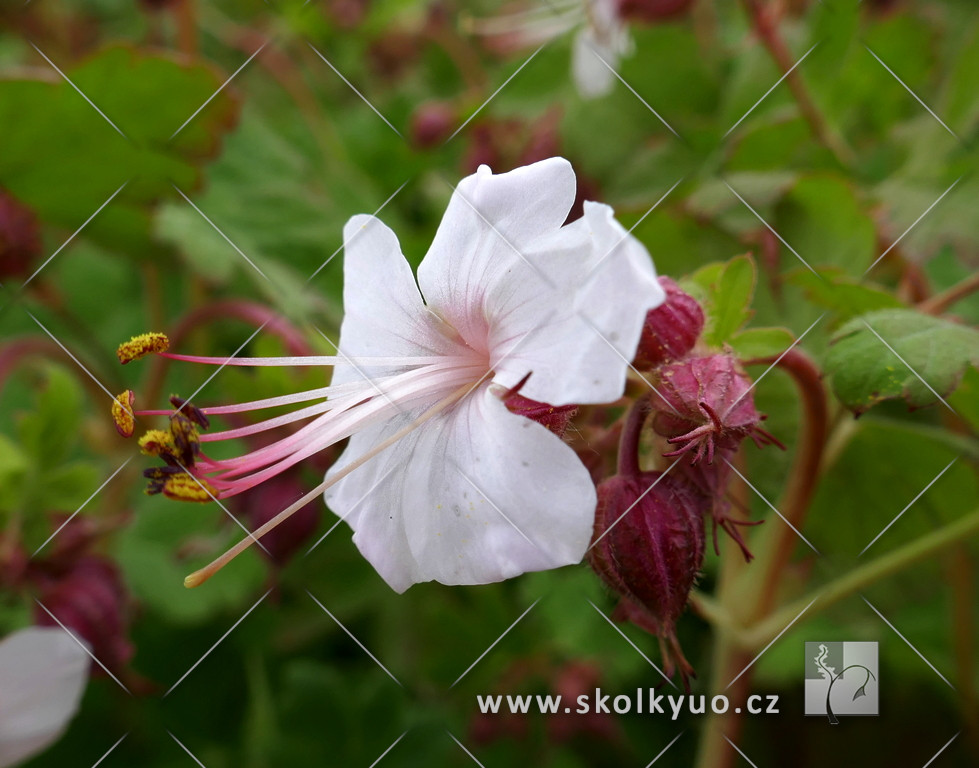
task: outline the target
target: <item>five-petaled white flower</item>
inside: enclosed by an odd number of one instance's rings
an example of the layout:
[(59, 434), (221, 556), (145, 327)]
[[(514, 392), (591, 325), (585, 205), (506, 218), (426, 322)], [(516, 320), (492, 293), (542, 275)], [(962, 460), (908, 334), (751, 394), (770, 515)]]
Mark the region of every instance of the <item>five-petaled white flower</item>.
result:
[[(517, 387), (522, 396), (553, 405), (608, 403), (621, 397), (647, 312), (664, 300), (648, 252), (615, 221), (609, 206), (585, 202), (583, 218), (564, 225), (575, 196), (575, 176), (568, 161), (555, 157), (496, 176), (485, 166), (459, 184), (415, 279), (393, 232), (374, 216), (356, 216), (345, 226), (344, 313), (337, 355), (328, 357), (233, 359), (164, 354), (179, 359), (220, 364), (335, 365), (330, 387), (233, 406), (188, 409), (170, 443), (170, 467), (161, 468), (153, 489), (179, 497), (198, 495), (194, 482), (223, 498), (246, 490), (349, 436), (349, 445), (319, 486), (206, 568), (187, 578), (189, 587), (202, 582), (254, 540), (323, 490), (329, 506), (353, 528), (356, 546), (397, 592), (429, 579), (448, 584), (479, 584), (581, 561), (592, 532), (597, 497), (589, 473), (568, 445), (539, 423), (509, 411), (502, 398)], [(295, 433), (239, 458), (213, 459), (180, 446), (212, 415), (315, 400), (323, 401), (248, 427), (199, 435), (201, 444), (255, 433), (304, 418), (313, 419)], [(157, 433), (151, 441), (156, 448), (167, 441)]]
[(0, 768), (18, 764), (46, 748), (60, 736), (75, 713), (87, 680), (90, 660), (84, 649), (61, 628), (34, 628), (18, 630), (0, 641)]

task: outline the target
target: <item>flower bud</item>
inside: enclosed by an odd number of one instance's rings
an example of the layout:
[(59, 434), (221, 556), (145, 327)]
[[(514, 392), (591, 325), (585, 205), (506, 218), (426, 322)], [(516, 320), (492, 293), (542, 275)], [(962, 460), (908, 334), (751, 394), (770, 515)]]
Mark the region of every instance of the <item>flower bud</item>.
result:
[(638, 368), (649, 369), (664, 363), (681, 358), (692, 350), (704, 327), (704, 313), (698, 302), (668, 277), (659, 277), (659, 281), (666, 293), (664, 303), (648, 312), (646, 318), (636, 355), (635, 363)]
[(563, 437), (568, 426), (578, 409), (578, 405), (554, 406), (527, 398), (517, 393), (512, 393), (505, 396), (504, 403), (511, 412), (531, 419), (539, 423), (558, 436)]
[[(35, 611), (35, 624), (42, 626), (57, 626), (59, 622), (89, 644), (94, 656), (109, 670), (118, 670), (124, 667), (133, 656), (133, 648), (128, 638), (127, 597), (118, 569), (112, 562), (102, 556), (88, 555), (78, 559), (71, 567), (57, 578), (38, 578), (40, 593), (38, 599), (40, 604)], [(93, 671), (97, 672), (99, 667), (93, 666)]]
[(741, 369), (735, 357), (725, 353), (690, 358), (660, 366), (657, 370), (656, 393), (650, 401), (655, 414), (652, 420), (654, 431), (680, 447), (664, 456), (676, 456), (693, 452), (692, 462), (696, 463), (705, 457), (710, 464), (718, 450), (735, 450), (745, 437), (750, 437), (757, 445), (774, 444), (783, 447), (777, 439), (758, 425), (766, 418), (756, 410), (751, 392), (751, 381)]
[(668, 20), (682, 15), (688, 12), (693, 4), (693, 0), (619, 0), (619, 14), (622, 19), (650, 23)]
[(431, 149), (445, 141), (451, 134), (457, 123), (455, 112), (451, 106), (444, 102), (429, 101), (420, 105), (413, 114), (411, 120), (410, 138), (413, 146), (422, 149)]
[(40, 255), (42, 246), (38, 221), (32, 210), (21, 203), (0, 187), (0, 282), (10, 277), (26, 275), (32, 262)]
[(589, 553), (592, 566), (610, 587), (625, 598), (624, 614), (621, 609), (619, 614), (663, 639), (664, 659), (670, 671), (677, 664), (685, 681), (693, 672), (676, 643), (675, 622), (684, 609), (704, 557), (705, 541), (703, 515), (707, 509), (704, 500), (684, 483), (660, 472), (645, 472), (637, 474), (613, 476), (599, 485), (595, 525), (595, 543)]

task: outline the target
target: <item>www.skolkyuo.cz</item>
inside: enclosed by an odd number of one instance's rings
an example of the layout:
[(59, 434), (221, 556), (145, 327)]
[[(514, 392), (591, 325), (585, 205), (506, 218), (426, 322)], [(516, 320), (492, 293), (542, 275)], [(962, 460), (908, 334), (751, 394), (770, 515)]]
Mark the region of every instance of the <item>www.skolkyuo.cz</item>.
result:
[[(631, 714), (665, 715), (676, 721), (684, 713), (703, 715), (708, 713), (723, 714), (731, 709), (729, 699), (723, 695), (708, 696), (700, 694), (670, 694), (657, 692), (654, 688), (638, 688), (632, 695), (603, 693), (601, 688), (596, 688), (592, 694), (581, 694), (573, 700), (556, 695), (477, 695), (477, 705), (482, 714), (525, 714), (532, 711), (547, 714), (563, 713), (584, 715), (593, 713), (626, 715)], [(743, 711), (752, 714), (779, 714), (779, 695), (754, 695), (749, 696), (745, 702)], [(743, 712), (741, 706), (737, 706), (732, 709), (737, 713)]]

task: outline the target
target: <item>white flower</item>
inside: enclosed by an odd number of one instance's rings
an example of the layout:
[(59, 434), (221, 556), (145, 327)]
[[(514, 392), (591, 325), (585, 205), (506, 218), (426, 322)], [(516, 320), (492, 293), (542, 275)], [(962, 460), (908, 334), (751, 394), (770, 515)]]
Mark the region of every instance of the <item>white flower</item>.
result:
[(580, 94), (585, 98), (594, 98), (606, 95), (612, 88), (620, 59), (633, 51), (633, 45), (627, 29), (620, 16), (617, 0), (557, 0), (539, 8), (491, 19), (471, 20), (468, 25), (475, 33), (507, 41), (516, 46), (523, 47), (538, 45), (577, 28), (572, 51), (572, 75)]
[(76, 711), (87, 680), (90, 660), (84, 649), (60, 628), (35, 628), (19, 630), (0, 641), (0, 768), (17, 764), (45, 749), (61, 735)]
[[(611, 402), (621, 397), (647, 312), (664, 299), (647, 251), (616, 222), (609, 206), (585, 202), (583, 218), (563, 227), (575, 197), (575, 175), (566, 159), (552, 158), (499, 176), (485, 166), (459, 184), (415, 280), (394, 233), (374, 216), (355, 216), (345, 227), (344, 311), (337, 356), (278, 358), (204, 358), (165, 352), (166, 338), (137, 337), (124, 351), (126, 360), (148, 347), (170, 358), (222, 365), (334, 365), (331, 386), (248, 403), (197, 409), (174, 399), (182, 415), (171, 420), (171, 433), (152, 430), (140, 441), (143, 449), (161, 456), (168, 465), (148, 472), (150, 491), (194, 501), (240, 494), (349, 436), (349, 445), (321, 484), (201, 571), (186, 578), (187, 586), (199, 585), (254, 541), (324, 490), (328, 505), (354, 529), (354, 543), (397, 592), (428, 579), (448, 584), (477, 584), (581, 561), (591, 535), (597, 497), (590, 476), (570, 447), (540, 424), (508, 411), (501, 397), (517, 386), (522, 396), (556, 406)], [(288, 436), (235, 458), (213, 459), (196, 447), (258, 433), (304, 419), (312, 420)], [(313, 401), (320, 401), (249, 426), (197, 435), (210, 416)]]
[[(474, 387), (456, 405), (435, 416), (326, 492), (327, 503), (353, 527), (358, 548), (392, 587), (400, 592), (415, 582), (434, 580), (448, 584), (484, 583), (581, 561), (592, 532), (596, 496), (590, 476), (571, 449), (543, 426), (508, 411), (499, 396), (525, 379), (521, 395), (555, 405), (611, 402), (623, 395), (628, 363), (635, 352), (646, 311), (662, 302), (662, 295), (647, 251), (621, 228), (607, 206), (586, 202), (584, 218), (562, 227), (575, 195), (575, 177), (568, 161), (556, 158), (495, 176), (485, 166), (459, 184), (415, 281), (393, 232), (372, 216), (357, 216), (348, 224), (341, 351), (352, 357), (438, 357), (444, 360), (444, 385), (398, 415), (354, 435), (332, 474), (414, 421), (427, 408), (456, 389), (461, 381)], [(350, 366), (339, 366), (334, 377), (335, 385), (358, 381), (362, 373)]]

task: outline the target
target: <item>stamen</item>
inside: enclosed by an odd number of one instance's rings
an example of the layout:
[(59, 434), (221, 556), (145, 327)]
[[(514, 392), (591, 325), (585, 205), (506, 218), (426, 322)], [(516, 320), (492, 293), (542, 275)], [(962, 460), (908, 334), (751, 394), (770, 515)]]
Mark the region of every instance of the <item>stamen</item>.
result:
[(168, 498), (181, 501), (196, 502), (208, 502), (216, 499), (217, 491), (203, 478), (197, 478), (183, 471), (171, 474), (164, 472), (161, 478), (151, 478), (147, 493), (152, 494), (161, 492)]
[(178, 412), (182, 412), (193, 422), (205, 430), (209, 429), (210, 424), (209, 420), (204, 414), (202, 410), (193, 405), (188, 401), (175, 395), (171, 395), (169, 399), (170, 403)]
[(116, 396), (113, 402), (111, 410), (112, 417), (117, 431), (122, 437), (128, 438), (133, 436), (135, 429), (135, 420), (133, 408), (135, 400), (135, 396), (133, 391), (128, 389)]
[(169, 339), (165, 334), (157, 332), (151, 332), (132, 337), (131, 341), (121, 344), (117, 349), (117, 356), (121, 364), (126, 364), (152, 353), (163, 354), (169, 347)]
[(253, 367), (260, 366), (283, 367), (311, 367), (334, 366), (347, 364), (366, 367), (377, 366), (385, 367), (396, 366), (413, 366), (445, 363), (446, 356), (353, 358), (341, 355), (327, 356), (254, 357), (223, 357), (199, 356), (165, 352), (159, 352), (160, 356), (171, 360), (223, 366), (234, 366)]
[(139, 439), (138, 444), (142, 453), (146, 455), (164, 458), (168, 456), (174, 456), (174, 447), (173, 438), (170, 432), (157, 429), (150, 429)]
[(420, 415), (417, 419), (388, 438), (320, 484), (239, 542), (205, 567), (187, 576), (184, 581), (185, 588), (193, 588), (202, 584), (259, 539), (340, 480), (435, 416), (444, 411), (467, 395), (473, 388), (472, 383), (467, 383)]

